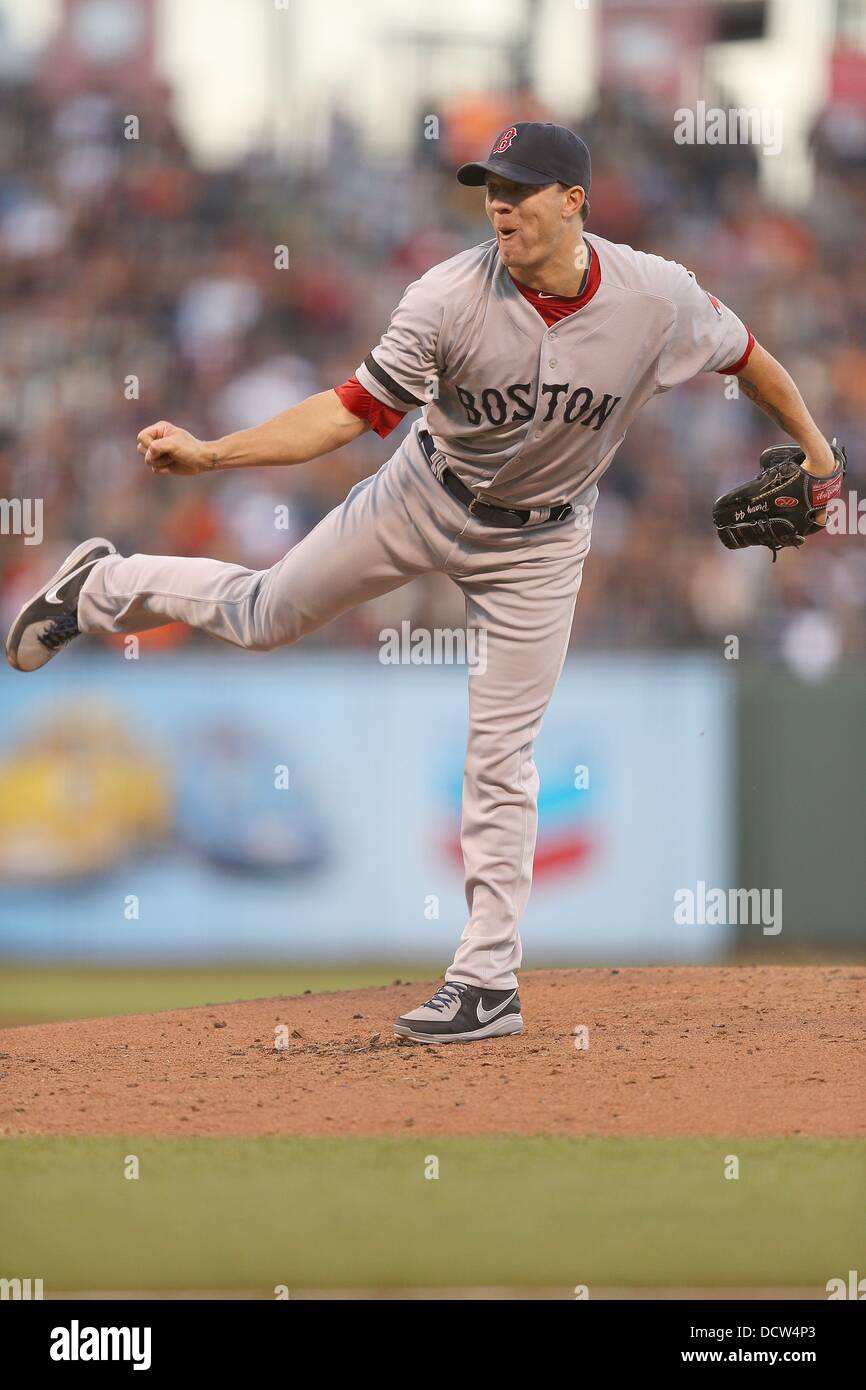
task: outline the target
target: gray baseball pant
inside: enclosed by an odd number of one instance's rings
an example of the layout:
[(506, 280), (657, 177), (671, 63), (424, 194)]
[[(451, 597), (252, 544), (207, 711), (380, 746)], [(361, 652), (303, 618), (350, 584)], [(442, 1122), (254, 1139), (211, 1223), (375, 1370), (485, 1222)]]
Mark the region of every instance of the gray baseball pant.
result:
[(522, 952), (518, 925), (529, 895), (536, 837), (538, 781), (532, 748), (564, 661), (597, 492), (584, 495), (576, 516), (553, 524), (505, 529), (482, 524), (436, 480), (416, 439), (417, 425), (385, 466), (353, 488), (348, 497), (269, 570), (257, 571), (209, 559), (143, 555), (111, 556), (96, 565), (80, 593), (78, 621), (82, 632), (132, 633), (179, 621), (249, 650), (266, 650), (294, 643), (352, 607), (429, 572), (445, 572), (464, 592), (468, 627), (482, 634), (477, 649), (485, 656), (469, 679), (469, 731), (463, 783), (461, 838), (469, 918), (447, 978), (494, 989), (514, 989)]

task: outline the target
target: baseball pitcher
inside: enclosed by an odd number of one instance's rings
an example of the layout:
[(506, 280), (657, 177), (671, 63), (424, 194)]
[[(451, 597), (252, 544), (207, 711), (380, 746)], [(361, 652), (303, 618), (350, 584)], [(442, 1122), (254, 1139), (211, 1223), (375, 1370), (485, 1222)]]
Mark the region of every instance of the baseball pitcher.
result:
[(243, 648), (261, 651), (296, 642), (353, 606), (433, 571), (447, 574), (464, 594), (468, 627), (486, 634), (486, 668), (472, 675), (461, 828), (468, 918), (453, 961), (435, 995), (395, 1022), (397, 1035), (423, 1043), (475, 1040), (523, 1031), (516, 973), (522, 960), (519, 924), (530, 890), (536, 833), (538, 781), (532, 749), (564, 660), (600, 483), (639, 408), (653, 396), (710, 370), (738, 376), (745, 392), (795, 442), (765, 451), (757, 478), (716, 503), (714, 518), (721, 539), (729, 547), (798, 545), (823, 523), (827, 502), (841, 489), (845, 454), (823, 438), (789, 375), (731, 310), (709, 294), (682, 265), (585, 233), (591, 178), (589, 149), (575, 133), (552, 123), (512, 124), (498, 136), (487, 159), (459, 168), (459, 181), (482, 188), (493, 237), (435, 266), (407, 288), (382, 338), (348, 380), (251, 429), (206, 442), (164, 419), (141, 431), (137, 445), (146, 465), (161, 474), (191, 475), (238, 468), (300, 464), (337, 448), (370, 429), (384, 438), (408, 412), (421, 412), (394, 455), (271, 569), (259, 572), (205, 558), (118, 554), (107, 539), (84, 541), (15, 618), (5, 646), (11, 666), (36, 671), (81, 633), (134, 633), (178, 620)]

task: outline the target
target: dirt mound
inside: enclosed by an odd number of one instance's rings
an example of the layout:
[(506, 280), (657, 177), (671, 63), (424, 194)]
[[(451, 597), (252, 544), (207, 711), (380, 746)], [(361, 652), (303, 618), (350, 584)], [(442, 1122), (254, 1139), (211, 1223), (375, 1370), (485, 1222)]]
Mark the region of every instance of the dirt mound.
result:
[[(157, 1013), (0, 1030), (0, 1130), (3, 1134), (286, 1135), (478, 1134), (709, 1135), (866, 1135), (864, 992), (866, 969), (844, 966), (602, 969), (529, 972), (522, 977), (521, 995), (527, 1027), (523, 1036), (432, 1048), (394, 1041), (392, 1019), (433, 992), (418, 984), (262, 1000)], [(575, 1028), (586, 1027), (588, 1047), (575, 1048)], [(275, 1030), (282, 1028), (285, 1048), (275, 1049)]]

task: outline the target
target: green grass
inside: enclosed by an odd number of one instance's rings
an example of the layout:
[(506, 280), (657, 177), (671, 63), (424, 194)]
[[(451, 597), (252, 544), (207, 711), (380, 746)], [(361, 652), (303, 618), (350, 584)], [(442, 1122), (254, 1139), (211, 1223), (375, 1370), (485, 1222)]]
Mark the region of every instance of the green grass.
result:
[[(866, 1191), (866, 1144), (853, 1139), (655, 1140), (536, 1138), (439, 1139), (415, 1136), (395, 1139), (6, 1139), (0, 1142), (0, 1276), (44, 1278), (46, 1293), (67, 1290), (251, 1289), (268, 1294), (275, 1287), (558, 1286), (811, 1287), (822, 1290), (829, 1278), (866, 1267), (863, 1214)], [(123, 1178), (125, 1155), (138, 1155), (141, 1177), (133, 1181)], [(727, 1154), (740, 1156), (739, 1180), (722, 1177)], [(428, 1154), (439, 1159), (439, 1180), (423, 1177)]]
[(440, 973), (435, 966), (404, 966), (349, 963), (341, 967), (303, 966), (249, 966), (137, 968), (95, 968), (88, 966), (4, 966), (0, 971), (0, 1026), (126, 1014), (274, 996), (391, 984), (395, 980), (432, 980)]

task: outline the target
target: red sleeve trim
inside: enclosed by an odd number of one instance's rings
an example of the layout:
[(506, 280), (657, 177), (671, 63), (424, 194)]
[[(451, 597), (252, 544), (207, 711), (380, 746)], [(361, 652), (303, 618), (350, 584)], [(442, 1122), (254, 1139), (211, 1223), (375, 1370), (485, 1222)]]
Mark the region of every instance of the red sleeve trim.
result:
[(359, 418), (369, 423), (371, 427), (380, 437), (385, 438), (403, 419), (405, 413), (385, 405), (369, 393), (353, 375), (345, 382), (333, 388), (345, 407)]
[(746, 348), (742, 356), (733, 365), (717, 370), (719, 374), (728, 375), (735, 374), (741, 371), (746, 365), (754, 347), (756, 341), (751, 331), (747, 328), (748, 339)]

